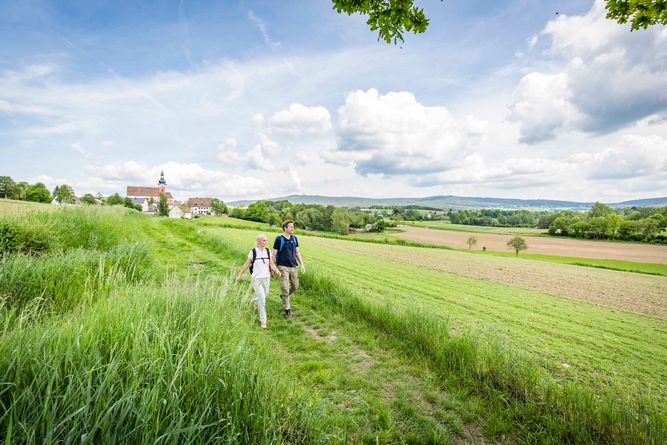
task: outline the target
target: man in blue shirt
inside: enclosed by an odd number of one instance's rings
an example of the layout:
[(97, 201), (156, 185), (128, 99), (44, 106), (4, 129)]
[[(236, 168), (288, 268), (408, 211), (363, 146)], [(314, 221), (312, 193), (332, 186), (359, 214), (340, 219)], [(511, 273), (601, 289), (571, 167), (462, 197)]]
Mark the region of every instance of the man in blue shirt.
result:
[(300, 265), (301, 273), (305, 272), (305, 266), (299, 251), (299, 246), (297, 237), (293, 235), (294, 229), (294, 222), (290, 220), (286, 220), (282, 225), (284, 233), (276, 238), (273, 247), (273, 257), (280, 272), (281, 276), (281, 298), (284, 308), (284, 317), (288, 320), (291, 316), (290, 295), (299, 287), (297, 265)]

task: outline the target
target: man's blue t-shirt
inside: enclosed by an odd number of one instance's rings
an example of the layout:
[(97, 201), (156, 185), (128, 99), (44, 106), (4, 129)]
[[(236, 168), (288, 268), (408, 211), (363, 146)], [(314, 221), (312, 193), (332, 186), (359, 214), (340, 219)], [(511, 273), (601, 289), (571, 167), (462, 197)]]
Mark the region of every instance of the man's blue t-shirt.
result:
[[(296, 249), (299, 245), (297, 239), (293, 234), (289, 239), (280, 234), (275, 240), (273, 247), (277, 252), (276, 257), (276, 262), (278, 266), (297, 267), (296, 253)], [(283, 245), (281, 250), (281, 238), (283, 239), (282, 243)]]

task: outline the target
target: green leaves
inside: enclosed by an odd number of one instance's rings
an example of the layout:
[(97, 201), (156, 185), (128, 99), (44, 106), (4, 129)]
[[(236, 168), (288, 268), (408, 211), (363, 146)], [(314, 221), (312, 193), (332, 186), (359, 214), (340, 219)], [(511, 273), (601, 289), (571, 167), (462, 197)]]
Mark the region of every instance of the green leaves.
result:
[(606, 17), (617, 21), (622, 24), (631, 21), (631, 30), (645, 29), (649, 26), (659, 24), (667, 25), (667, 0), (607, 0), (606, 8), (608, 12)]
[(372, 31), (378, 31), (378, 40), (382, 39), (387, 43), (397, 44), (399, 40), (404, 43), (403, 32), (423, 33), (430, 24), (422, 9), (414, 6), (414, 0), (332, 0), (334, 9), (339, 13), (343, 12), (351, 15), (356, 13), (368, 15), (367, 23)]

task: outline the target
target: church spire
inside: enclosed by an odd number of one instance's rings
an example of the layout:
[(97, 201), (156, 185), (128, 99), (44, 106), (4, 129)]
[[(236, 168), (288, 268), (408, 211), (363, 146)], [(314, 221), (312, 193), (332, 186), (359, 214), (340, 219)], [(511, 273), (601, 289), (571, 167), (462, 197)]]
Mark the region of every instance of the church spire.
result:
[(164, 173), (165, 172), (161, 171), (160, 179), (159, 180), (159, 184), (162, 185), (166, 185), (166, 181), (164, 177)]

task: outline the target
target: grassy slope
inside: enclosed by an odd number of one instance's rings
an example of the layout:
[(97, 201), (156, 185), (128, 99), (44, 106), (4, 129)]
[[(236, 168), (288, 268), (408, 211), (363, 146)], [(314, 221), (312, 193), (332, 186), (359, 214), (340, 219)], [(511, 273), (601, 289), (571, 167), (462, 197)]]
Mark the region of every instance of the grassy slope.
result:
[[(318, 408), (294, 391), (294, 382), (276, 366), (266, 366), (273, 354), (255, 339), (254, 317), (240, 309), (241, 295), (217, 275), (196, 276), (194, 268), (183, 268), (175, 275), (172, 268), (180, 263), (178, 249), (166, 248), (149, 236), (165, 234), (158, 221), (124, 209), (108, 209), (70, 209), (0, 218), (6, 234), (7, 229), (49, 241), (39, 255), (14, 254), (4, 245), (0, 260), (0, 436), (5, 443), (220, 443), (317, 443), (327, 425), (318, 425)], [(170, 279), (163, 274), (171, 268)]]
[[(469, 439), (482, 434), (471, 421), (484, 415), (484, 405), (480, 399), (470, 396), (456, 388), (445, 392), (432, 371), (405, 358), (401, 352), (390, 349), (381, 336), (334, 313), (322, 313), (322, 307), (300, 305), (291, 321), (283, 320), (277, 295), (278, 283), (274, 280), (268, 304), (269, 334), (260, 338), (276, 354), (273, 362), (282, 366), (286, 375), (295, 377), (301, 386), (319, 399), (324, 415), (326, 442), (337, 442), (349, 439), (370, 443), (399, 443), (407, 440), (412, 443), (445, 443), (457, 436)], [(217, 237), (212, 244), (204, 242), (202, 236), (192, 231), (192, 226), (178, 221), (164, 221), (170, 229), (166, 236), (170, 244), (183, 244), (184, 257), (211, 272), (225, 274), (231, 268), (237, 268), (246, 255)]]
[[(386, 264), (373, 264), (365, 270), (364, 260), (359, 258), (350, 258), (330, 267), (323, 258), (327, 253), (321, 251), (319, 257), (315, 252), (319, 250), (319, 246), (315, 246), (309, 251), (304, 246), (304, 252), (325, 264), (323, 271), (336, 271), (336, 277), (347, 275), (349, 279), (346, 283), (346, 287), (334, 292), (331, 302), (327, 307), (326, 289), (331, 285), (326, 280), (308, 286), (309, 292), (304, 296), (309, 299), (307, 304), (316, 306), (320, 313), (333, 306), (334, 313), (350, 311), (348, 317), (357, 320), (362, 320), (372, 329), (383, 332), (394, 340), (394, 347), (403, 347), (404, 353), (427, 362), (434, 361), (434, 369), (438, 371), (445, 382), (453, 382), (460, 387), (477, 394), (481, 391), (485, 400), (484, 404), (487, 415), (484, 419), (484, 430), (495, 437), (511, 431), (519, 436), (521, 440), (548, 442), (572, 441), (595, 442), (607, 441), (611, 437), (617, 437), (613, 441), (633, 442), (634, 433), (644, 437), (644, 427), (639, 427), (638, 431), (628, 425), (619, 428), (630, 436), (621, 438), (614, 424), (622, 418), (634, 415), (622, 409), (623, 413), (614, 412), (620, 406), (633, 406), (641, 410), (632, 400), (644, 398), (635, 385), (631, 390), (622, 386), (626, 384), (636, 385), (638, 382), (632, 382), (633, 377), (619, 379), (609, 378), (600, 384), (594, 382), (596, 375), (588, 374), (585, 364), (588, 345), (577, 348), (577, 353), (582, 355), (582, 361), (578, 362), (573, 355), (573, 361), (584, 366), (575, 368), (570, 372), (565, 371), (560, 360), (554, 370), (547, 365), (548, 377), (532, 365), (525, 363), (534, 363), (540, 353), (548, 349), (544, 347), (527, 357), (520, 353), (508, 353), (513, 349), (502, 339), (498, 342), (499, 329), (493, 329), (490, 335), (485, 335), (483, 329), (473, 329), (473, 337), (464, 334), (464, 338), (483, 338), (482, 346), (472, 340), (475, 345), (470, 347), (474, 352), (471, 357), (461, 358), (460, 353), (466, 354), (467, 347), (461, 348), (457, 338), (452, 338), (451, 350), (448, 346), (439, 346), (438, 336), (447, 344), (445, 332), (449, 329), (447, 323), (435, 322), (416, 303), (424, 297), (423, 291), (416, 299), (414, 295), (406, 295), (411, 302), (406, 312), (393, 298), (389, 310), (377, 305), (383, 296), (395, 297), (394, 293), (381, 292), (388, 283), (402, 288), (405, 282), (404, 290), (419, 292), (425, 283), (431, 287), (417, 271), (407, 267), (404, 275), (395, 274), (397, 269), (386, 275), (381, 272), (386, 268)], [(566, 352), (568, 347), (587, 337), (586, 328), (597, 324), (596, 318), (601, 316), (596, 307), (590, 307), (592, 316), (586, 326), (578, 326), (578, 329), (566, 329), (562, 338), (556, 326), (537, 329), (545, 320), (539, 320), (526, 330), (531, 331), (533, 345), (541, 341), (536, 336), (546, 337), (550, 343), (559, 351)], [(226, 250), (235, 245), (240, 250), (242, 243), (252, 239), (252, 232), (229, 229), (219, 229), (211, 231), (220, 239), (225, 239)], [(664, 426), (664, 417), (657, 414), (664, 405), (661, 400), (661, 395), (648, 401), (644, 400), (639, 405), (647, 403), (653, 413), (649, 417), (658, 423), (651, 426), (654, 435)], [(505, 300), (505, 304), (516, 298), (517, 289), (504, 286), (495, 286), (485, 287), (485, 283), (477, 282), (484, 292), (499, 293), (500, 300)], [(523, 389), (541, 387), (543, 382), (548, 382), (554, 375), (559, 383), (554, 386), (550, 383), (543, 390), (539, 390), (527, 400), (522, 396), (517, 400), (512, 398), (517, 385)], [(610, 388), (617, 396), (605, 395), (595, 401), (595, 395), (588, 397), (585, 389), (589, 384), (600, 389), (602, 395), (607, 393), (603, 387)], [(649, 364), (641, 378), (655, 371), (663, 373), (664, 350), (660, 359)], [(475, 280), (464, 280), (456, 283), (458, 292), (466, 292), (466, 287), (471, 286), (472, 293), (463, 297), (474, 296), (479, 290), (474, 288)], [(617, 369), (610, 369), (611, 373), (624, 366), (613, 360), (604, 360), (607, 351), (594, 357)], [(457, 304), (469, 309), (474, 306), (475, 302), (461, 304), (459, 298), (441, 307), (446, 312)], [(344, 289), (355, 289), (355, 295), (364, 296), (359, 300), (354, 300), (358, 297), (338, 297), (348, 291)], [(558, 306), (559, 298), (537, 295), (552, 300), (545, 312)], [(560, 315), (569, 318), (566, 314), (574, 309), (566, 302)], [(614, 349), (628, 339), (620, 337), (617, 345), (613, 339), (610, 343), (610, 349)], [(503, 312), (502, 301), (497, 301), (494, 309), (497, 314)], [(572, 416), (581, 420), (573, 426), (565, 418)], [(397, 314), (410, 313), (411, 309), (418, 311), (414, 315), (405, 317)], [(354, 276), (353, 269), (363, 268), (363, 273)], [(651, 355), (646, 350), (652, 346), (647, 345), (642, 352), (646, 358)], [(460, 369), (455, 364), (462, 359), (464, 369)], [(619, 405), (613, 398), (620, 397), (624, 402)], [(580, 430), (577, 426), (591, 422), (588, 426)], [(420, 331), (425, 330), (422, 334), (409, 333), (414, 330)], [(519, 333), (517, 338), (522, 339), (521, 328), (517, 328)], [(600, 428), (612, 430), (603, 432), (594, 430)], [(498, 402), (505, 399), (510, 394), (509, 402)], [(648, 436), (647, 441), (655, 440), (655, 436)], [(551, 316), (551, 323), (555, 323), (557, 317)], [(206, 238), (206, 233), (201, 233), (197, 237)], [(499, 344), (499, 348), (492, 346), (487, 350), (488, 345)], [(453, 355), (454, 362), (444, 356)], [(476, 303), (484, 307), (484, 300)], [(553, 406), (554, 412), (544, 406)], [(664, 322), (661, 334), (664, 338)], [(616, 332), (617, 336), (623, 337), (622, 333)], [(432, 300), (427, 308), (432, 309)], [(602, 333), (601, 342), (607, 333)], [(352, 266), (345, 269), (345, 263)], [(575, 320), (572, 325), (576, 325), (579, 320)], [(558, 424), (565, 419), (566, 424)], [(439, 280), (442, 284), (442, 273)], [(424, 352), (426, 356), (421, 355), (420, 351)], [(492, 371), (488, 374), (489, 365)], [(306, 241), (314, 241), (315, 237)], [(517, 423), (521, 425), (517, 431)], [(242, 255), (239, 250), (239, 260)], [(536, 378), (536, 372), (541, 376)], [(523, 313), (529, 312), (524, 308)], [(623, 361), (622, 357), (615, 358)], [(636, 345), (628, 349), (635, 349)], [(500, 395), (497, 388), (501, 388)], [(544, 435), (540, 437), (540, 430)], [(506, 289), (504, 293), (499, 291)]]
[[(0, 338), (7, 351), (25, 350), (21, 357), (28, 361), (33, 354), (29, 345), (43, 344), (61, 345), (60, 353), (47, 356), (40, 373), (55, 368), (74, 375), (94, 367), (105, 372), (90, 374), (93, 381), (82, 379), (80, 386), (53, 386), (54, 394), (69, 394), (61, 405), (52, 409), (53, 421), (80, 401), (72, 397), (98, 388), (106, 381), (123, 381), (107, 399), (107, 405), (116, 399), (119, 407), (140, 406), (148, 419), (157, 412), (167, 420), (162, 426), (155, 425), (155, 433), (164, 428), (182, 441), (200, 441), (212, 431), (239, 431), (258, 442), (285, 439), (295, 443), (315, 425), (322, 435), (305, 440), (329, 442), (345, 441), (433, 443), (444, 443), (456, 437), (477, 441), (482, 433), (499, 440), (508, 436), (520, 441), (570, 441), (599, 442), (602, 437), (642, 437), (630, 427), (626, 436), (615, 436), (619, 419), (607, 419), (611, 427), (591, 427), (598, 415), (579, 423), (590, 423), (579, 428), (571, 425), (557, 403), (545, 403), (544, 393), (535, 393), (531, 403), (520, 402), (513, 396), (506, 400), (511, 384), (531, 376), (520, 377), (521, 367), (508, 373), (508, 358), (492, 354), (490, 363), (477, 362), (482, 355), (443, 361), (442, 346), (448, 344), (445, 324), (432, 324), (419, 312), (413, 319), (394, 314), (399, 308), (366, 306), (379, 298), (377, 280), (361, 288), (353, 275), (343, 288), (310, 274), (304, 277), (303, 291), (295, 295), (296, 317), (290, 323), (278, 318), (277, 284), (274, 280), (269, 307), (270, 335), (260, 335), (248, 317), (235, 322), (241, 308), (230, 303), (229, 292), (211, 300), (211, 289), (190, 290), (179, 282), (198, 272), (207, 277), (226, 277), (231, 267), (237, 267), (255, 236), (253, 232), (213, 228), (214, 238), (195, 231), (193, 222), (143, 219), (140, 232), (133, 235), (150, 243), (159, 271), (169, 269), (181, 279), (164, 283), (169, 290), (148, 293), (133, 289), (127, 297), (98, 295), (63, 320), (50, 318), (29, 329), (12, 329)], [(227, 429), (218, 423), (204, 428), (202, 421), (216, 414), (199, 409), (210, 405), (210, 398), (205, 403), (196, 397), (213, 393), (222, 410), (240, 406), (238, 398), (216, 392), (215, 382), (200, 379), (222, 364), (236, 363), (259, 372), (259, 384), (238, 375), (240, 391), (259, 394), (260, 419), (279, 419), (284, 406), (292, 413), (285, 422), (270, 422), (269, 436), (261, 436), (245, 411), (235, 411), (238, 421)], [(179, 390), (166, 410), (155, 404), (168, 388), (152, 382), (145, 393), (137, 392), (132, 385), (149, 381), (141, 364), (157, 360), (178, 365), (177, 357), (185, 357), (188, 365), (180, 387), (196, 389), (192, 394)], [(89, 341), (99, 335), (118, 347), (97, 356), (77, 357), (78, 352), (67, 353), (74, 337), (65, 334), (81, 324), (89, 328), (83, 338)], [(101, 419), (107, 435), (113, 429), (115, 412), (86, 411), (80, 424)], [(207, 341), (193, 343), (209, 354), (203, 362), (188, 352), (187, 346), (199, 330)], [(124, 338), (138, 337), (140, 347), (128, 349), (120, 338), (112, 336), (116, 323), (126, 331)], [(147, 328), (156, 330), (165, 343), (140, 341)], [(321, 260), (321, 272), (335, 270), (356, 258), (345, 258), (333, 265)], [(160, 355), (161, 344), (169, 344), (170, 339), (184, 339), (175, 345), (174, 355)], [(305, 411), (299, 408), (304, 391), (319, 401)], [(170, 321), (173, 317), (192, 319), (183, 334)], [(251, 345), (257, 360), (247, 355), (225, 355), (215, 344), (227, 351), (244, 351)], [(131, 376), (114, 374), (113, 367), (129, 365), (138, 372)], [(416, 332), (431, 326), (428, 337), (404, 335), (411, 325)], [(380, 264), (365, 270), (365, 278), (373, 277), (387, 265)], [(273, 393), (262, 385), (266, 377), (279, 388)], [(280, 402), (289, 392), (280, 389), (296, 380), (292, 395)], [(157, 383), (175, 369), (168, 367), (156, 375)], [(317, 258), (317, 247), (303, 249), (310, 258)], [(406, 284), (426, 277), (402, 276)], [(474, 295), (477, 281), (457, 285), (470, 286)], [(38, 332), (57, 332), (44, 340)], [(477, 348), (453, 348), (457, 351), (477, 352)], [(303, 419), (304, 412), (312, 412), (316, 419)], [(346, 296), (349, 288), (362, 297)], [(148, 301), (143, 305), (135, 301), (138, 295)], [(69, 357), (75, 357), (73, 369), (67, 365)], [(460, 360), (467, 368), (452, 368)], [(237, 332), (217, 340), (220, 333)], [(117, 352), (135, 350), (130, 357)], [(174, 417), (181, 409), (186, 417)], [(2, 417), (0, 423), (6, 427), (7, 417)], [(202, 430), (187, 428), (199, 424)], [(456, 299), (446, 306), (455, 307)]]
[[(314, 267), (323, 272), (331, 274), (372, 301), (390, 304), (399, 308), (416, 307), (452, 320), (462, 329), (473, 326), (529, 350), (541, 358), (545, 366), (557, 375), (567, 379), (575, 378), (592, 385), (603, 384), (627, 386), (638, 394), (650, 387), (656, 397), (667, 401), (667, 349), (667, 324), (662, 321), (504, 285), (455, 275), (333, 250), (317, 244), (317, 238), (304, 238), (303, 251)], [(249, 233), (235, 229), (218, 229), (213, 232), (240, 247), (249, 237)], [(563, 362), (572, 367), (565, 369)]]

